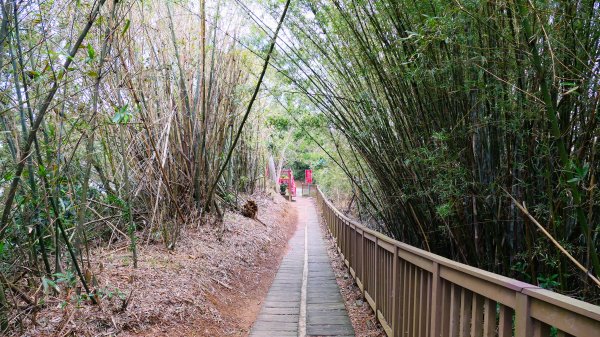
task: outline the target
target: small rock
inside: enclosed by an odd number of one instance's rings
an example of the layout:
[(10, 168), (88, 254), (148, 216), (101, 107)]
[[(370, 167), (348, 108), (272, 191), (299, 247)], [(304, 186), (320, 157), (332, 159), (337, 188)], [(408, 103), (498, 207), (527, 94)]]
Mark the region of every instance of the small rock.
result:
[(358, 307), (362, 307), (364, 303), (364, 301), (360, 299), (358, 299), (357, 301), (356, 299), (355, 305)]
[(349, 274), (345, 273), (347, 274), (344, 274), (344, 279), (348, 279), (349, 278)]

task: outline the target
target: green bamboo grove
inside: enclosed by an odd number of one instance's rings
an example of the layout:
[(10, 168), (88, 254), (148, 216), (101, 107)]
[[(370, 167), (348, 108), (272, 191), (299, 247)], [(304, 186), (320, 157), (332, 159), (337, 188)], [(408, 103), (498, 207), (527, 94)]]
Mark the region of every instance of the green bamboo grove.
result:
[(600, 274), (599, 250), (600, 200), (597, 184), (600, 167), (598, 163), (599, 109), (600, 4), (596, 1), (404, 1), (335, 0), (331, 1), (300, 1), (287, 24), (295, 39), (283, 44), (278, 68), (327, 118), (331, 129), (344, 136), (350, 147), (348, 159), (357, 154), (359, 165), (347, 170), (362, 201), (365, 214), (370, 214), (374, 224), (383, 221), (385, 231), (402, 241), (486, 269), (597, 301), (598, 289), (553, 246), (511, 200), (511, 196), (526, 206), (531, 215), (545, 226), (556, 240), (596, 275)]

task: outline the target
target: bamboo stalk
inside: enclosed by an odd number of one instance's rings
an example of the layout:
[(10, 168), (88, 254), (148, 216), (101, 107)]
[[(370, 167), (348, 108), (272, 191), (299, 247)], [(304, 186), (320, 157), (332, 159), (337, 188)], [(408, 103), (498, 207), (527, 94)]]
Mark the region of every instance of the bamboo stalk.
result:
[(586, 268), (569, 253), (549, 232), (531, 215), (525, 206), (520, 203), (509, 193), (503, 189), (506, 194), (511, 198), (513, 202), (521, 211), (525, 215), (535, 224), (538, 228), (552, 243), (557, 248), (578, 268), (582, 271), (600, 288), (600, 281), (590, 270)]

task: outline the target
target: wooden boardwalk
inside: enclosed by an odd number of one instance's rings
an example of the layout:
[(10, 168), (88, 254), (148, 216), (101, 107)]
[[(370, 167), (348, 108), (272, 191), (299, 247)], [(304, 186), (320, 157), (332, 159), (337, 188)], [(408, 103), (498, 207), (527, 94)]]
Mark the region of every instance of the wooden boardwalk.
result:
[(298, 229), (290, 241), (288, 253), (284, 258), (255, 323), (251, 330), (250, 336), (254, 337), (265, 336), (351, 336), (355, 335), (336, 281), (326, 249), (326, 245), (319, 228), (318, 217), (314, 201), (309, 198), (298, 197), (296, 204), (298, 208)]

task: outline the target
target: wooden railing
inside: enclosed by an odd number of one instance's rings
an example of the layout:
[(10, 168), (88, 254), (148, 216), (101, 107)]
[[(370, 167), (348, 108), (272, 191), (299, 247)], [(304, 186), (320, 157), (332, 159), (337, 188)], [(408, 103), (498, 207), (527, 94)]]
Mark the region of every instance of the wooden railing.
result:
[(580, 336), (585, 337), (600, 337), (600, 307), (546, 290), (535, 286), (453, 261), (397, 241), (367, 228), (343, 215), (325, 197), (319, 188), (317, 195), (318, 204), (331, 234), (335, 239), (339, 250), (368, 303), (372, 307), (388, 336), (435, 337), (481, 336), (552, 337)]
[(302, 196), (316, 196), (317, 194), (317, 186), (313, 184), (311, 184), (301, 183)]

